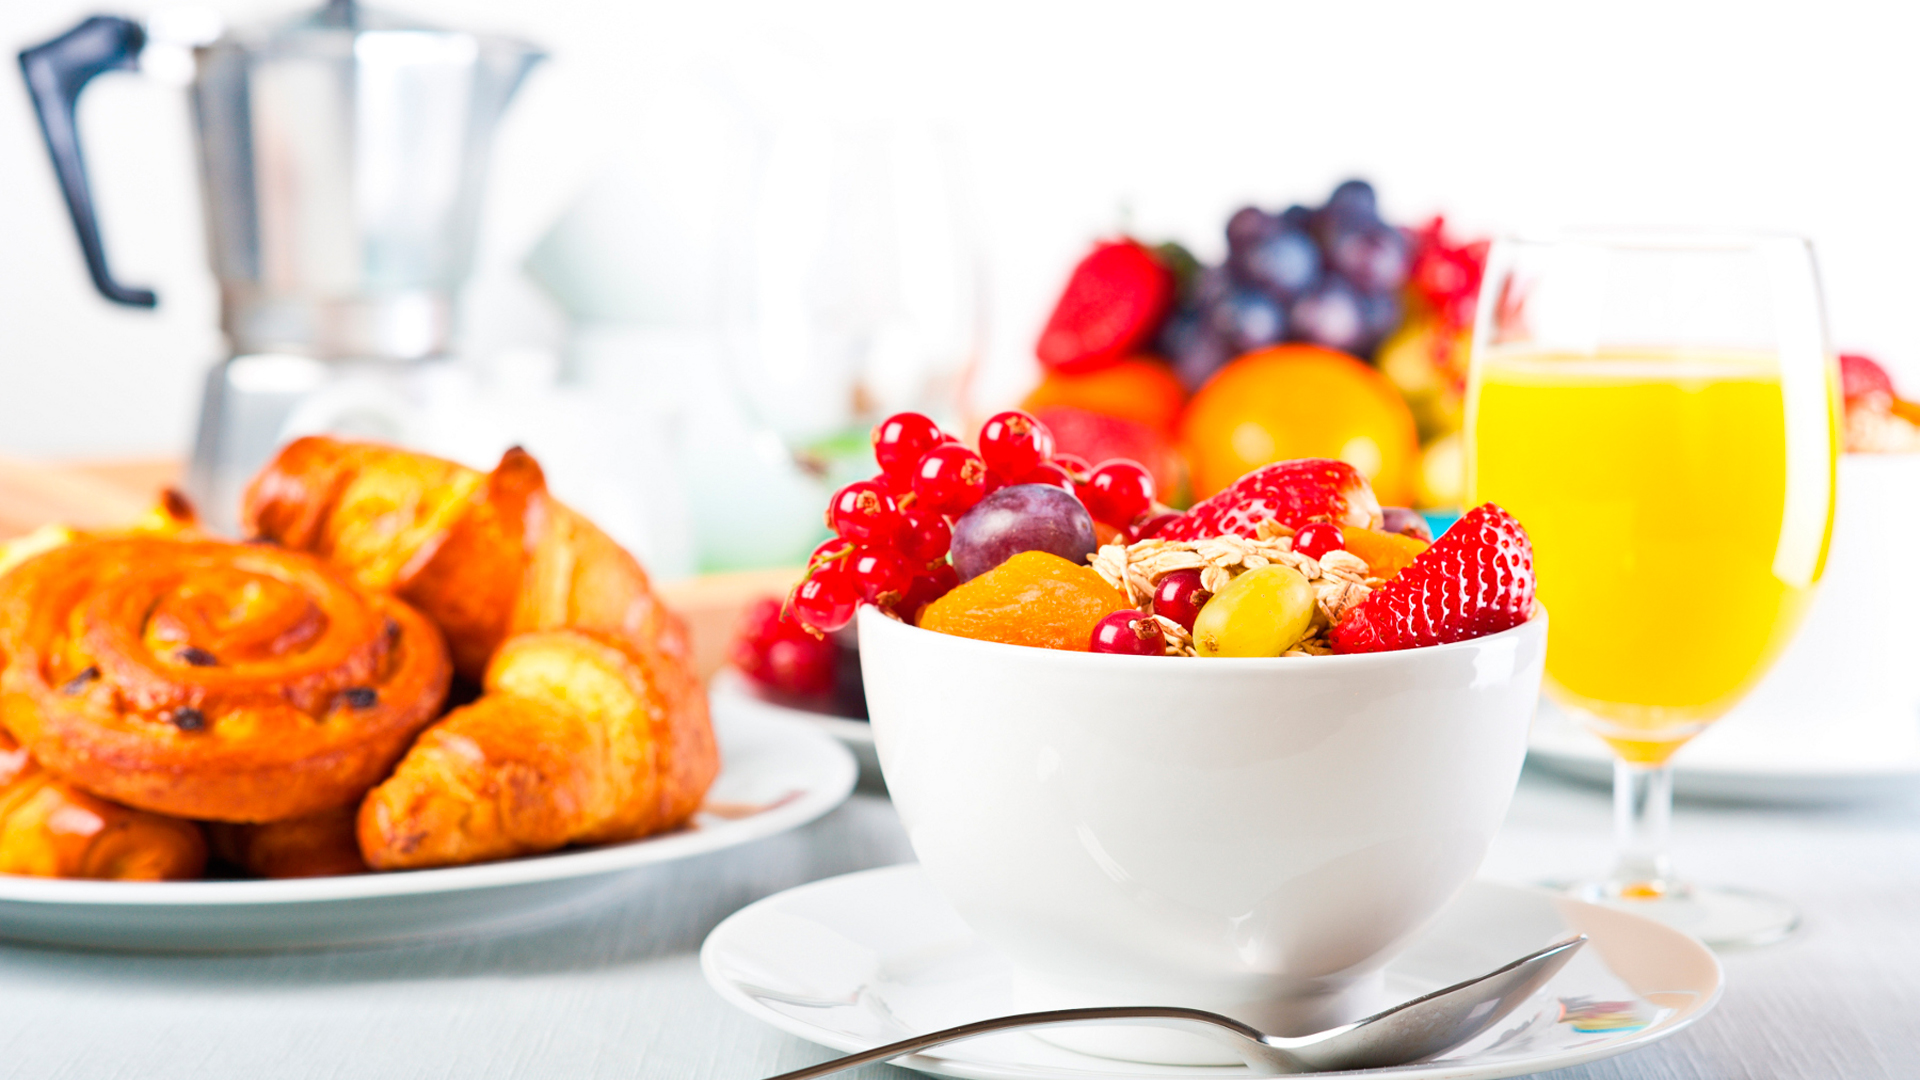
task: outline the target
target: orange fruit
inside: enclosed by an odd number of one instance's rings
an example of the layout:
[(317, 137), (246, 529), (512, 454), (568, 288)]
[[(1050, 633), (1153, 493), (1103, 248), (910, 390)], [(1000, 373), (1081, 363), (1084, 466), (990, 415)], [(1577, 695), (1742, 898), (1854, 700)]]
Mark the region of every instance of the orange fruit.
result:
[(1053, 406), (1067, 406), (1138, 423), (1171, 436), (1186, 397), (1184, 387), (1166, 364), (1152, 357), (1135, 356), (1097, 370), (1074, 374), (1048, 373), (1020, 406), (1030, 413)]
[(1053, 433), (1056, 452), (1079, 455), (1092, 467), (1113, 458), (1130, 459), (1145, 467), (1155, 480), (1157, 500), (1170, 503), (1178, 497), (1181, 481), (1180, 464), (1170, 436), (1143, 424), (1070, 406), (1049, 406), (1034, 410), (1034, 415)]
[(1349, 354), (1310, 344), (1285, 344), (1243, 355), (1218, 371), (1193, 397), (1181, 421), (1181, 438), (1195, 498), (1211, 496), (1251, 469), (1276, 461), (1313, 456), (1347, 461), (1368, 477), (1382, 505), (1407, 505), (1411, 497), (1418, 444), (1414, 418), (1402, 396), (1380, 372)]

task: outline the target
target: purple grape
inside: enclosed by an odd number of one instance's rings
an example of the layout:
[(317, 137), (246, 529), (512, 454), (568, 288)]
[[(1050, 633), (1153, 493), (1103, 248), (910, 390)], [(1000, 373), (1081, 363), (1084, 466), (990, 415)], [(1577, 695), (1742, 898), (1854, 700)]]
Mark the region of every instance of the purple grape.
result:
[(993, 569), (1012, 556), (1025, 551), (1048, 551), (1080, 566), (1098, 549), (1092, 518), (1080, 501), (1060, 488), (1041, 484), (1020, 484), (1004, 487), (986, 496), (954, 523), (951, 550), (952, 562), (962, 582)]
[(1362, 317), (1369, 348), (1383, 340), (1401, 325), (1403, 314), (1403, 307), (1397, 292), (1365, 293), (1360, 294)]
[(1431, 543), (1433, 538), (1429, 524), (1423, 514), (1405, 507), (1389, 506), (1383, 508), (1383, 531), (1400, 534)]
[(1317, 287), (1295, 300), (1288, 312), (1293, 331), (1298, 337), (1328, 347), (1351, 352), (1360, 351), (1367, 343), (1367, 329), (1360, 295), (1346, 282), (1336, 275), (1328, 275)]
[(1192, 305), (1201, 309), (1210, 308), (1224, 301), (1234, 286), (1232, 277), (1225, 266), (1202, 267), (1196, 276), (1192, 289)]
[(1246, 250), (1241, 260), (1245, 280), (1282, 299), (1289, 299), (1310, 289), (1320, 277), (1322, 261), (1319, 249), (1304, 231), (1288, 228), (1283, 228)]
[(1272, 216), (1252, 206), (1246, 206), (1235, 212), (1229, 219), (1226, 226), (1226, 236), (1230, 250), (1251, 246), (1273, 232), (1278, 224)]
[(1306, 231), (1312, 223), (1314, 213), (1310, 208), (1297, 204), (1290, 206), (1278, 216), (1285, 227), (1301, 231)]
[(1325, 208), (1343, 217), (1350, 214), (1362, 219), (1378, 220), (1377, 196), (1369, 182), (1356, 178), (1347, 180), (1337, 185), (1328, 198)]
[(1197, 310), (1182, 310), (1168, 320), (1159, 337), (1160, 352), (1170, 360), (1175, 372), (1190, 391), (1196, 390), (1220, 367), (1233, 357), (1232, 351)]
[(1258, 290), (1242, 287), (1234, 289), (1210, 311), (1212, 327), (1235, 353), (1241, 353), (1280, 341), (1286, 334), (1286, 313), (1277, 301)]
[(1364, 293), (1383, 293), (1399, 289), (1405, 282), (1410, 266), (1410, 253), (1406, 240), (1399, 230), (1383, 224), (1376, 223), (1340, 232), (1333, 239), (1327, 255), (1332, 266)]

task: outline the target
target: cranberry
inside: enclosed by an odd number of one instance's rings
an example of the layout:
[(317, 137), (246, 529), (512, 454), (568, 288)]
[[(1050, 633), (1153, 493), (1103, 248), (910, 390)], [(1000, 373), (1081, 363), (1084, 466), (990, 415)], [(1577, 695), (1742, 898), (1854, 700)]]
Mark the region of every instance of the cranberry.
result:
[(1345, 542), (1339, 526), (1329, 522), (1309, 522), (1298, 530), (1293, 538), (1293, 551), (1316, 560), (1331, 551), (1345, 549)]
[(1153, 600), (1153, 612), (1179, 624), (1190, 632), (1201, 608), (1212, 598), (1212, 593), (1202, 587), (1200, 569), (1182, 569), (1167, 573), (1156, 582)]
[(1163, 633), (1154, 618), (1134, 609), (1123, 609), (1107, 616), (1098, 623), (1092, 633), (1090, 647), (1092, 652), (1099, 653), (1150, 656), (1165, 656), (1165, 641)]
[(1002, 477), (1012, 478), (1025, 476), (1052, 455), (1054, 443), (1050, 430), (1041, 422), (1025, 412), (1011, 410), (996, 414), (983, 425), (979, 434), (979, 453), (990, 471)]

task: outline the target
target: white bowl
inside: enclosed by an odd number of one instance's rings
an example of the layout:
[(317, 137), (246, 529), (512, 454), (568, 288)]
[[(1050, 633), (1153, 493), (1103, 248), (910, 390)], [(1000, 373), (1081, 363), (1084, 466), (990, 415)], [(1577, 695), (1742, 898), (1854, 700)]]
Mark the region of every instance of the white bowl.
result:
[[(1020, 1001), (1032, 1008), (1122, 1004), (1182, 1005), (1224, 1012), (1270, 1032), (1304, 1033), (1362, 1016), (1380, 1004), (1380, 970), (1472, 878), (1504, 816), (1520, 770), (1545, 655), (1546, 616), (1480, 640), (1394, 653), (1338, 657), (1210, 660), (1096, 655), (981, 642), (917, 629), (865, 608), (859, 614), (864, 679), (877, 749), (892, 796), (929, 878), (969, 925), (1013, 962)], [(1175, 1032), (1114, 1027), (1053, 1030), (1046, 1038), (1086, 1053), (1171, 1064), (1230, 1064), (1211, 1043)]]

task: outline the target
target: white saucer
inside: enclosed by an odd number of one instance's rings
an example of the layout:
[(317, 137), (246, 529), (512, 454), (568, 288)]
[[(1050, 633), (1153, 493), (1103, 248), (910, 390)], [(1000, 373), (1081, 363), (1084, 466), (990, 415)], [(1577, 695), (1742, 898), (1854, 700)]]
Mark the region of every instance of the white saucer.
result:
[[(708, 981), (728, 1002), (788, 1033), (843, 1052), (865, 1049), (915, 1034), (1014, 1012), (1009, 964), (970, 930), (939, 897), (916, 864), (850, 874), (798, 887), (759, 901), (719, 924), (702, 947), (702, 965)], [(1401, 1001), (1485, 971), (1578, 930), (1592, 940), (1546, 987), (1493, 1030), (1434, 1062), (1346, 1075), (1427, 1080), (1487, 1080), (1570, 1066), (1634, 1049), (1670, 1035), (1711, 1009), (1722, 989), (1722, 973), (1715, 956), (1696, 940), (1650, 920), (1531, 889), (1475, 881), (1387, 970), (1388, 993)], [(918, 1071), (981, 1080), (1202, 1077), (1224, 1080), (1251, 1074), (1243, 1067), (1187, 1067), (1137, 1064), (1081, 1055), (1021, 1033), (1009, 1033), (955, 1043), (894, 1062)]]
[(880, 770), (871, 724), (865, 721), (789, 707), (760, 698), (748, 687), (744, 676), (728, 667), (716, 673), (710, 681), (709, 701), (715, 715), (747, 715), (783, 718), (807, 723), (842, 743), (852, 752), (863, 773), (872, 778), (879, 778)]
[[(1920, 795), (1920, 717), (1832, 715), (1817, 718), (1738, 709), (1683, 746), (1673, 757), (1676, 795), (1698, 799), (1745, 802), (1800, 803), (1856, 802)], [(1529, 760), (1575, 779), (1611, 785), (1613, 754), (1607, 745), (1543, 695), (1529, 738)]]
[(798, 827), (843, 802), (856, 781), (856, 765), (846, 750), (809, 724), (762, 715), (715, 716), (723, 768), (691, 828), (633, 842), (447, 869), (289, 880), (144, 883), (58, 880), (0, 875), (0, 937), (44, 944), (116, 949), (175, 951), (259, 950), (367, 944), (477, 932), (547, 918), (623, 884), (620, 872), (736, 846)]

